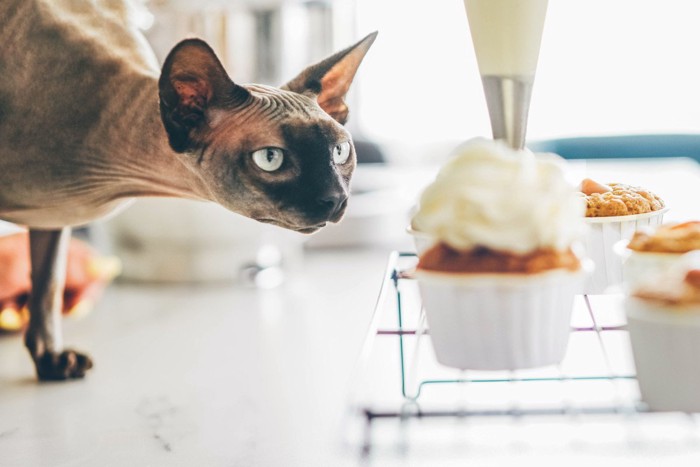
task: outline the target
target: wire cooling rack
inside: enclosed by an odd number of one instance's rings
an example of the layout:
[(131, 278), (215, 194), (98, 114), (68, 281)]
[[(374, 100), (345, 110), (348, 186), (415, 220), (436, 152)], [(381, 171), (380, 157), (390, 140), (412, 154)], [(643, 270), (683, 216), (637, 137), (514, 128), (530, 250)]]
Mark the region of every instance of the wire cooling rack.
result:
[(572, 331), (566, 357), (560, 365), (527, 370), (490, 372), (456, 370), (438, 364), (433, 352), (416, 282), (411, 275), (418, 260), (414, 253), (393, 252), (390, 256), (368, 334), (365, 341), (354, 381), (355, 387), (351, 399), (351, 410), (355, 418), (361, 419), (365, 432), (363, 449), (370, 449), (372, 426), (380, 420), (436, 419), (481, 417), (572, 416), (604, 414), (633, 417), (648, 411), (640, 398), (630, 346), (621, 305), (622, 295), (590, 296), (576, 296), (572, 325)]

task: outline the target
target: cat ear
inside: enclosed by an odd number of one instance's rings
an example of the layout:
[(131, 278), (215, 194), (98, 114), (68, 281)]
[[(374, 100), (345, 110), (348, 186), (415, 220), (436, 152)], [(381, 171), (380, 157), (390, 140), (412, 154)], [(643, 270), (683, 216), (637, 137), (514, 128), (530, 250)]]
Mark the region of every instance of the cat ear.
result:
[(206, 113), (210, 108), (231, 106), (244, 101), (250, 95), (246, 89), (232, 82), (215, 53), (207, 43), (198, 39), (186, 39), (175, 46), (165, 60), (159, 81), (159, 92), (161, 117), (167, 133), (171, 147), (177, 152), (184, 152), (196, 143), (196, 132), (206, 126)]
[(329, 57), (324, 60), (305, 69), (295, 78), (281, 88), (299, 93), (316, 96), (319, 106), (327, 113), (342, 125), (346, 123), (349, 111), (344, 99), (347, 93), (358, 68), (364, 57), (377, 36), (378, 32), (373, 32), (357, 43)]

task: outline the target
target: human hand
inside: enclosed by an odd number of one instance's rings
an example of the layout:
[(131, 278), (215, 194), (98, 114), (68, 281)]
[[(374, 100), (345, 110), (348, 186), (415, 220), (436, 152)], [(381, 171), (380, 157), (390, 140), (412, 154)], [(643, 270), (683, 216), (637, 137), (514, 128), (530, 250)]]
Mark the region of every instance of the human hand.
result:
[[(0, 237), (0, 331), (17, 331), (23, 329), (28, 322), (27, 302), (31, 288), (30, 274), (31, 270), (28, 232), (14, 234)], [(83, 241), (73, 238), (70, 242), (69, 247), (63, 305), (63, 314), (82, 315), (90, 311), (108, 283), (119, 273), (120, 265), (117, 258), (100, 256), (93, 248)]]

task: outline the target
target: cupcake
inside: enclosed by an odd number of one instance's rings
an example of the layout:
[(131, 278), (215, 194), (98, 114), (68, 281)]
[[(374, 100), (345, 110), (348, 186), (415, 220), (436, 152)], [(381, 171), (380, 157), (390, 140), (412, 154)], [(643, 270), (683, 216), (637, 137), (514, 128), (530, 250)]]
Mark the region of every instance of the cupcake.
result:
[(692, 260), (678, 265), (635, 290), (631, 296), (625, 300), (625, 308), (635, 365), (642, 398), (651, 410), (700, 412), (700, 370), (697, 364), (697, 357), (700, 353), (700, 272), (697, 255), (690, 253)]
[(583, 285), (584, 272), (574, 246), (584, 231), (584, 205), (575, 188), (566, 182), (562, 168), (564, 161), (556, 155), (513, 150), (501, 142), (475, 138), (460, 147), (422, 194), (418, 211), (412, 220), (413, 229), (432, 237), (432, 245), (420, 255), (416, 274), (437, 360), (445, 365), (462, 369), (487, 370), (510, 370), (555, 364), (563, 359), (567, 347), (573, 298)]
[(661, 224), (666, 209), (664, 201), (655, 194), (644, 188), (617, 183), (602, 184), (586, 178), (580, 185), (580, 192), (586, 203), (586, 220), (589, 230), (586, 240), (586, 251), (595, 264), (594, 272), (588, 279), (585, 289), (586, 294), (598, 294), (610, 291), (610, 287), (621, 284), (623, 275), (621, 258), (615, 254), (614, 249), (617, 242), (630, 239), (636, 230), (648, 226)]
[(628, 291), (635, 288), (648, 277), (662, 274), (675, 264), (686, 253), (696, 250), (700, 250), (700, 221), (689, 221), (680, 223), (669, 223), (654, 227), (647, 227), (635, 232), (630, 241), (622, 240), (616, 247), (616, 252), (623, 258), (623, 287)]

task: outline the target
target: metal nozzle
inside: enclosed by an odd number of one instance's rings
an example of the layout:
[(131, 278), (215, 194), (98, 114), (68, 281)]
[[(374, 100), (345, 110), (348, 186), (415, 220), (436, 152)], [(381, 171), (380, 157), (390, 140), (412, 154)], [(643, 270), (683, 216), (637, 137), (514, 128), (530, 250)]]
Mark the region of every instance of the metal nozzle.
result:
[(507, 76), (488, 75), (482, 76), (482, 80), (492, 127), (493, 138), (507, 141), (510, 146), (516, 149), (524, 149), (526, 136), (528, 114), (534, 76)]

